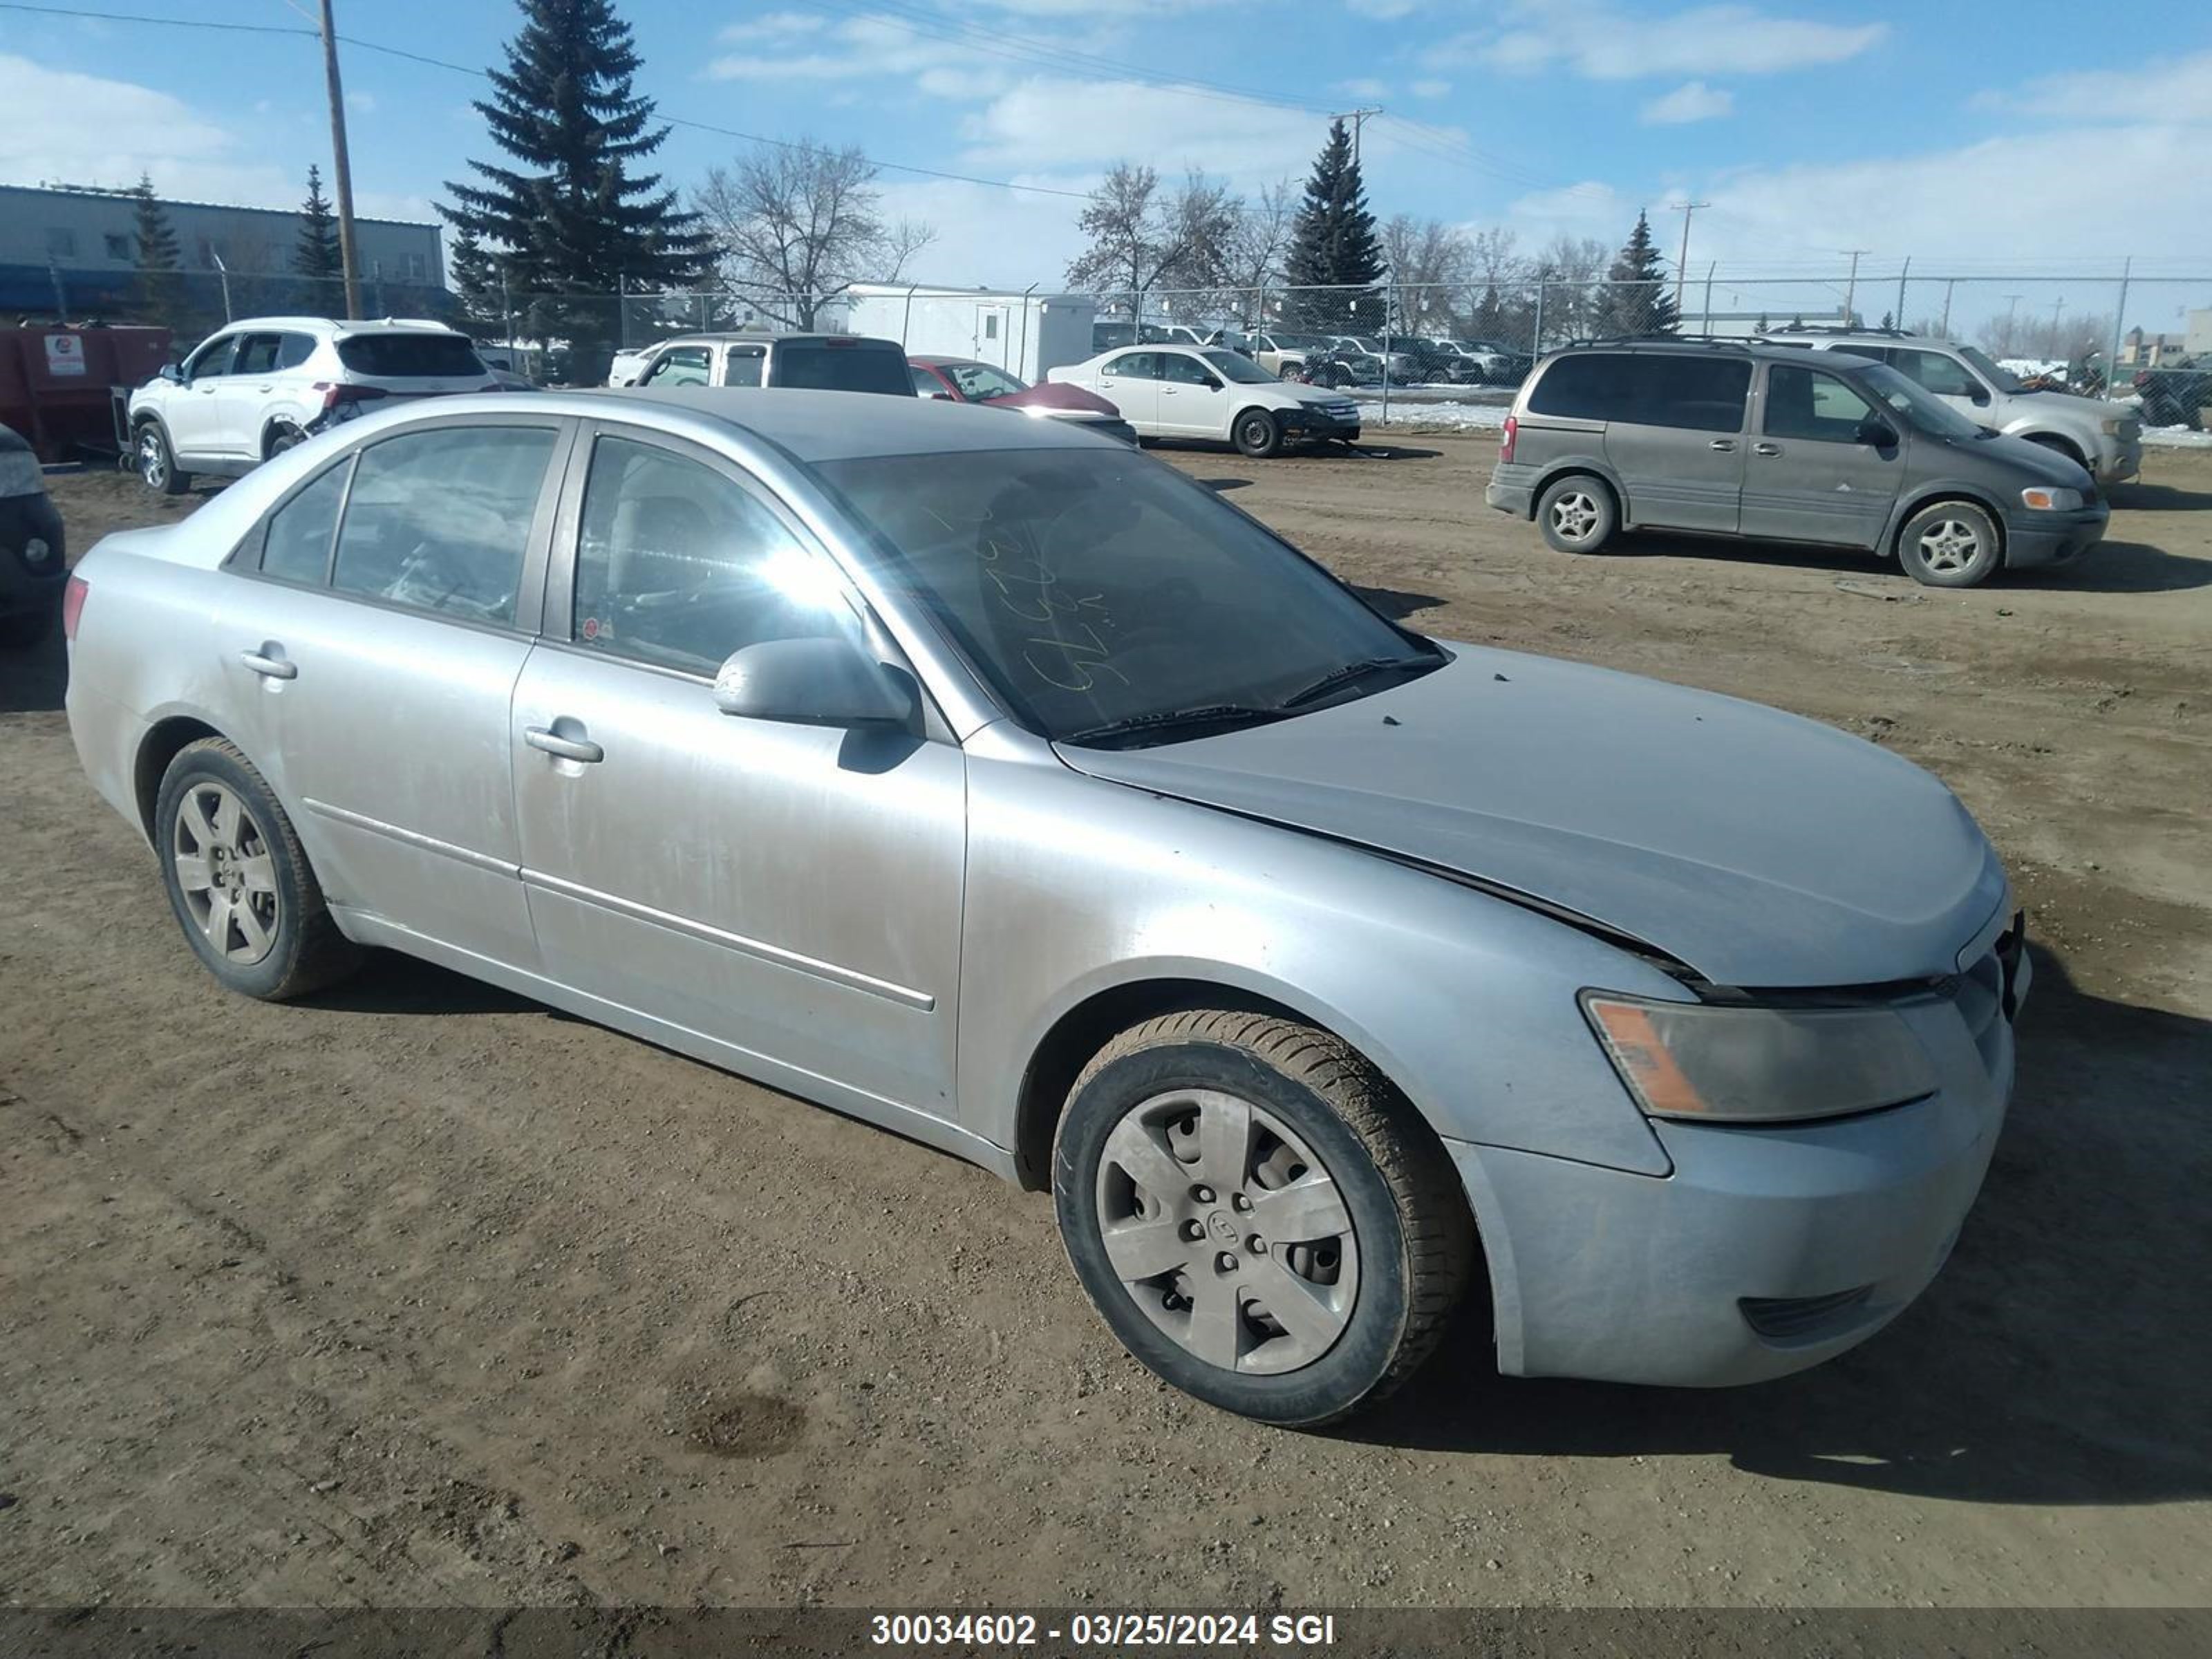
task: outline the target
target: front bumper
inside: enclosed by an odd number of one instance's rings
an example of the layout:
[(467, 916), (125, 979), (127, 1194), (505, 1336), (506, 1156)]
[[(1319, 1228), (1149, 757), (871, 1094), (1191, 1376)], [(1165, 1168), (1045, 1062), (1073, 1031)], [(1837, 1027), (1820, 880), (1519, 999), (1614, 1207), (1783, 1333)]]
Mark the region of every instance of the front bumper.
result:
[(2082, 555), (2103, 538), (2109, 522), (2110, 508), (2101, 502), (2073, 513), (2033, 512), (2025, 508), (2006, 515), (2006, 562), (2008, 568), (2023, 568), (2066, 562)]
[(1996, 951), (1963, 980), (1960, 1000), (1991, 1016), (1981, 1027), (1948, 1000), (1905, 1009), (1943, 1080), (1937, 1092), (1915, 1103), (1845, 1120), (1755, 1128), (1654, 1121), (1674, 1172), (1659, 1178), (1501, 1147), (1447, 1141), (1474, 1212), (1492, 1279), (1498, 1368), (1505, 1373), (1702, 1388), (1747, 1383), (1805, 1370), (1864, 1340), (1907, 1307), (1939, 1272), (1978, 1192), (2005, 1115), (2014, 1070), (2011, 1014), (2027, 989), (2027, 965), (2014, 931), (2002, 969)]
[(1361, 434), (1361, 421), (1355, 407), (1349, 415), (1332, 413), (1316, 406), (1281, 411), (1279, 417), (1286, 434), (1316, 440), (1356, 441)]
[(2140, 438), (2119, 440), (2112, 449), (2100, 452), (2096, 457), (2094, 475), (2100, 484), (2106, 485), (2128, 481), (2140, 476), (2142, 448)]

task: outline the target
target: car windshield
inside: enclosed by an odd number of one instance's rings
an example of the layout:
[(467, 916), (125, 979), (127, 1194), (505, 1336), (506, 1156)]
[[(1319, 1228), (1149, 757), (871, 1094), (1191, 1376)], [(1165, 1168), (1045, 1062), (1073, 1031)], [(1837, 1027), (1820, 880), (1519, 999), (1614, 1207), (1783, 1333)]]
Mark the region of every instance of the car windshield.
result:
[(1258, 368), (1253, 362), (1232, 350), (1223, 349), (1209, 349), (1200, 354), (1206, 362), (1231, 382), (1247, 384), (1275, 384), (1276, 378)]
[(1896, 369), (1882, 364), (1872, 364), (1859, 372), (1859, 378), (1879, 395), (1880, 400), (1919, 430), (1939, 437), (1972, 438), (1984, 430), (1978, 423), (1930, 393)]
[(1027, 384), (994, 366), (977, 362), (945, 363), (944, 368), (966, 399), (979, 401), (1019, 393), (1029, 389)]
[(337, 345), (337, 356), (348, 371), (372, 379), (439, 378), (483, 378), (487, 372), (469, 340), (456, 333), (423, 333), (357, 334), (339, 339)]
[(1316, 703), (1394, 684), (1442, 664), (1437, 648), (1388, 622), (1327, 573), (1209, 491), (1142, 455), (1056, 448), (874, 457), (823, 463), (816, 470), (872, 534), (880, 575), (945, 634), (1018, 720), (1053, 740), (1122, 745), (1164, 742), (1291, 715)]
[(1970, 345), (1958, 348), (1960, 356), (1971, 364), (1999, 392), (2009, 394), (2021, 392), (2024, 388), (2017, 377), (1990, 358), (1978, 348)]

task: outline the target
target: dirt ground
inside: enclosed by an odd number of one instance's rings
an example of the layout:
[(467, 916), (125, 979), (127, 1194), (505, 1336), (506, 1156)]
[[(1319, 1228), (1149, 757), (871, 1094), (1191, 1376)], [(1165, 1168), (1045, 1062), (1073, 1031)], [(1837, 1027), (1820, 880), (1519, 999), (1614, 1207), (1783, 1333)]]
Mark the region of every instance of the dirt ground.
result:
[[(2079, 568), (1939, 593), (1858, 557), (1657, 541), (1572, 560), (1481, 505), (1491, 441), (1410, 436), (1370, 459), (1173, 455), (1425, 631), (1570, 656), (1777, 703), (1873, 738), (1935, 769), (1960, 793), (2007, 854), (2039, 941), (2013, 1119), (1957, 1255), (1925, 1300), (1865, 1348), (1813, 1374), (1746, 1391), (1670, 1393), (1489, 1376), (1477, 1320), (1388, 1408), (1339, 1433), (1285, 1434), (1213, 1413), (1149, 1380), (1088, 1312), (1059, 1251), (1048, 1204), (945, 1157), (588, 1024), (397, 957), (305, 1006), (265, 1007), (220, 993), (177, 938), (147, 851), (82, 781), (60, 712), (59, 652), (0, 667), (0, 1605), (672, 1603), (1242, 1605), (2171, 1605), (2206, 1601), (2212, 1549), (2212, 455), (2154, 453), (2145, 483), (2119, 490), (2110, 541)], [(161, 513), (128, 479), (57, 479), (74, 547)]]

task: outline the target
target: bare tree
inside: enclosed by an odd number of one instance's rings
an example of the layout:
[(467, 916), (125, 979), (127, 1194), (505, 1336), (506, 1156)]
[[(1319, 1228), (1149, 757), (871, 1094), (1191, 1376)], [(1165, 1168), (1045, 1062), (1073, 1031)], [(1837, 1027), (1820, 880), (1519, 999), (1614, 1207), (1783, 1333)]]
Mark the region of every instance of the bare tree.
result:
[(1263, 188), (1256, 198), (1244, 203), (1231, 233), (1224, 262), (1230, 292), (1226, 296), (1230, 310), (1256, 323), (1266, 320), (1257, 313), (1261, 289), (1281, 279), (1284, 261), (1289, 248), (1299, 200), (1298, 189), (1287, 179)]
[(1067, 282), (1110, 297), (1135, 296), (1164, 286), (1188, 303), (1203, 303), (1202, 291), (1223, 288), (1230, 276), (1230, 252), (1243, 206), (1230, 189), (1194, 169), (1173, 192), (1164, 192), (1155, 169), (1123, 161), (1114, 166), (1091, 196), (1079, 222), (1091, 245), (1068, 268)]
[(1419, 220), (1401, 213), (1382, 226), (1382, 240), (1398, 307), (1397, 328), (1419, 336), (1446, 335), (1452, 331), (1453, 319), (1462, 311), (1465, 289), (1474, 269), (1473, 252), (1466, 235), (1456, 228), (1435, 219)]
[(709, 228), (723, 279), (763, 314), (798, 329), (813, 329), (821, 309), (860, 281), (899, 281), (910, 260), (934, 240), (931, 228), (922, 222), (884, 218), (876, 167), (856, 147), (836, 150), (807, 138), (793, 144), (760, 146), (730, 168), (713, 167), (695, 196), (695, 208)]

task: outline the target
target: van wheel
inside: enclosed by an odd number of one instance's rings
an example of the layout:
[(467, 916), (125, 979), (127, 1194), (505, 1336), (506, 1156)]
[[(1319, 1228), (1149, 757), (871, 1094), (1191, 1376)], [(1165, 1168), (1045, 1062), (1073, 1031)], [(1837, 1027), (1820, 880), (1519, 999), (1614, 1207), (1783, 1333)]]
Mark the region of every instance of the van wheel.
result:
[(1282, 441), (1281, 424), (1273, 414), (1265, 410), (1253, 409), (1239, 413), (1234, 424), (1233, 435), (1237, 447), (1247, 456), (1261, 459), (1273, 457), (1280, 450)]
[(1601, 479), (1589, 475), (1571, 475), (1553, 483), (1539, 500), (1536, 515), (1547, 543), (1558, 550), (1583, 554), (1598, 550), (1611, 538), (1618, 526), (1618, 510), (1611, 489)]
[(358, 961), (358, 950), (338, 930), (287, 816), (258, 773), (233, 744), (211, 737), (189, 744), (173, 759), (161, 781), (155, 815), (155, 840), (172, 909), (195, 954), (225, 988), (264, 1000), (284, 1000), (307, 994), (347, 975)]
[(1413, 1373), (1437, 1341), (1468, 1279), (1474, 1254), (1473, 1224), (1455, 1171), (1439, 1141), (1385, 1079), (1341, 1041), (1303, 1023), (1249, 1012), (1190, 1009), (1153, 1018), (1114, 1038), (1079, 1077), (1055, 1139), (1052, 1176), (1056, 1213), (1071, 1266), (1122, 1346), (1164, 1381), (1216, 1407), (1277, 1425), (1315, 1427), (1375, 1402)]
[(166, 432), (158, 420), (149, 420), (139, 427), (136, 448), (137, 471), (147, 487), (162, 495), (174, 497), (188, 491), (191, 477), (179, 468)]
[(1969, 502), (1941, 501), (1923, 508), (1909, 520), (1900, 531), (1896, 551), (1904, 571), (1923, 584), (1942, 587), (1963, 588), (1980, 584), (1996, 570), (2002, 561), (2002, 545), (1997, 528), (1987, 511)]

